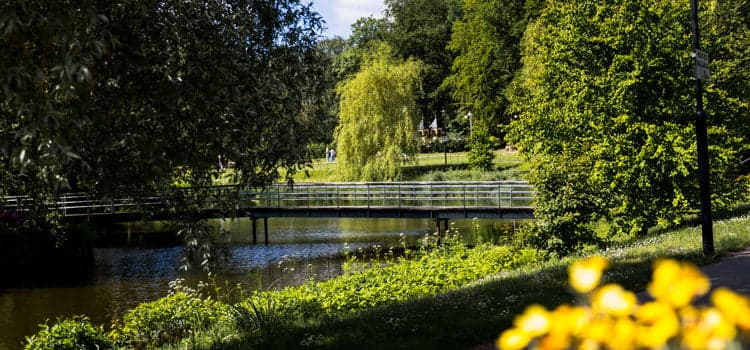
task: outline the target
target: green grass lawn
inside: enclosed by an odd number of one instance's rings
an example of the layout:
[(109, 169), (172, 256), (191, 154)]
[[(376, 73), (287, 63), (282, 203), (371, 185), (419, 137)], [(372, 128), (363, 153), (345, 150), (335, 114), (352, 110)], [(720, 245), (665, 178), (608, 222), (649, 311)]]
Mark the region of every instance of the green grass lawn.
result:
[[(418, 154), (414, 163), (405, 164), (403, 170), (403, 181), (489, 181), (498, 180), (521, 179), (520, 160), (517, 153), (498, 150), (495, 154), (494, 162), (496, 169), (492, 171), (484, 171), (470, 170), (466, 152), (445, 153), (424, 153)], [(312, 167), (299, 172), (294, 177), (295, 182), (330, 182), (337, 181), (336, 174), (337, 162), (327, 162), (322, 158), (313, 160)]]

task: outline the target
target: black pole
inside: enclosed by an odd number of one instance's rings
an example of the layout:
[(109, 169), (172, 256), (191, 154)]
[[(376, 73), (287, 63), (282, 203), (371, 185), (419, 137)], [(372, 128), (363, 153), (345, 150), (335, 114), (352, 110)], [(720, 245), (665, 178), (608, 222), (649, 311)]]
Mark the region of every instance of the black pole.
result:
[(257, 237), (256, 233), (257, 225), (257, 218), (253, 217), (251, 218), (252, 224), (252, 235), (253, 245), (256, 245), (257, 243)]
[[(703, 252), (705, 257), (712, 257), (714, 253), (713, 231), (712, 224), (711, 201), (710, 176), (710, 168), (708, 148), (706, 114), (703, 109), (703, 84), (702, 80), (698, 78), (696, 73), (695, 82), (696, 104), (696, 120), (695, 124), (697, 137), (698, 169), (700, 191)], [(696, 69), (698, 59), (697, 54), (700, 49), (700, 42), (698, 22), (698, 0), (691, 0), (692, 27), (693, 37), (693, 44), (695, 51)]]
[(263, 219), (264, 223), (264, 233), (265, 245), (267, 245), (269, 244), (268, 227), (268, 217), (264, 217)]
[(443, 141), (444, 157), (444, 164), (446, 167), (448, 163), (447, 160), (447, 153), (445, 141)]

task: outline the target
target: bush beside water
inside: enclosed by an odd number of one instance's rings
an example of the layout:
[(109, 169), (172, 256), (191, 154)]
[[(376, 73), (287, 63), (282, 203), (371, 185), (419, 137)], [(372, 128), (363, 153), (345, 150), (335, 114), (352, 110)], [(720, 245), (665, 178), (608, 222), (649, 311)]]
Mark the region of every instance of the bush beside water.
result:
[(91, 324), (88, 318), (84, 316), (72, 316), (74, 317), (63, 319), (59, 319), (51, 326), (44, 324), (40, 326), (41, 330), (36, 334), (27, 338), (27, 344), (25, 349), (29, 350), (70, 349), (84, 350), (105, 349), (112, 348), (114, 345), (101, 326), (98, 327)]

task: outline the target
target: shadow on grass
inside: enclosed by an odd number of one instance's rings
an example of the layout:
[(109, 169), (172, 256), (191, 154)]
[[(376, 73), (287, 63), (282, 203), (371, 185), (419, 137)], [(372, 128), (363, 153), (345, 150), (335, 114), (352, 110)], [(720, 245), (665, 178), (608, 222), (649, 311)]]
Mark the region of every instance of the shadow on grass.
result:
[[(310, 349), (472, 349), (480, 345), (492, 344), (501, 331), (511, 326), (514, 317), (519, 314), (530, 304), (540, 304), (550, 309), (564, 303), (576, 303), (576, 298), (567, 285), (567, 265), (574, 259), (568, 259), (541, 267), (511, 271), (469, 285), (457, 290), (431, 297), (394, 304), (363, 313), (341, 318), (316, 320), (303, 325), (297, 325), (275, 330), (273, 337), (255, 338), (250, 337), (219, 345), (215, 349), (297, 349), (302, 347)], [(651, 276), (653, 257), (631, 257), (614, 258), (604, 277), (604, 283), (615, 282), (630, 290), (643, 292)], [(699, 252), (684, 253), (660, 256), (702, 264), (706, 262)]]

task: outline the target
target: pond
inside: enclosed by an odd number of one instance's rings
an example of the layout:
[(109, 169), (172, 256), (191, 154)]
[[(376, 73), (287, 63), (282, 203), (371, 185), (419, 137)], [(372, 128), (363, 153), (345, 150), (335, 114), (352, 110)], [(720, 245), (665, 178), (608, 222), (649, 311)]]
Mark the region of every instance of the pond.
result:
[[(169, 224), (152, 223), (147, 225), (134, 223), (96, 229), (98, 238), (91, 266), (60, 275), (37, 278), (31, 276), (19, 286), (0, 286), (0, 349), (17, 349), (22, 347), (24, 337), (38, 332), (38, 324), (61, 317), (85, 314), (96, 324), (109, 325), (113, 319), (121, 317), (125, 312), (141, 303), (165, 296), (169, 289), (169, 282), (184, 277), (190, 285), (208, 278), (203, 271), (185, 272), (182, 268), (185, 247), (175, 240)], [(270, 218), (268, 222), (269, 244), (252, 244), (250, 220), (216, 220), (211, 223), (219, 231), (227, 231), (218, 247), (218, 260), (213, 270), (217, 280), (233, 284), (240, 283), (245, 289), (278, 288), (303, 283), (312, 277), (322, 280), (340, 275), (345, 245), (351, 251), (379, 246), (385, 249), (401, 246), (403, 240), (414, 246), (423, 235), (435, 232), (435, 221), (414, 219), (306, 219)], [(488, 220), (457, 220), (451, 222), (470, 243), (479, 240), (496, 240), (508, 235), (521, 223), (512, 221)], [(258, 221), (259, 243), (262, 243), (263, 222)]]

